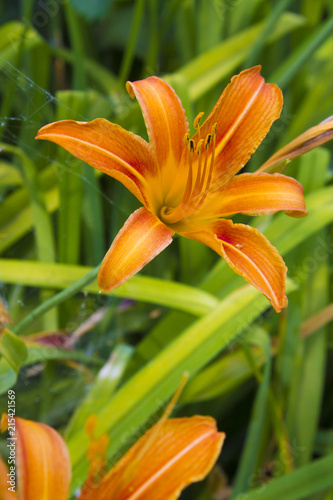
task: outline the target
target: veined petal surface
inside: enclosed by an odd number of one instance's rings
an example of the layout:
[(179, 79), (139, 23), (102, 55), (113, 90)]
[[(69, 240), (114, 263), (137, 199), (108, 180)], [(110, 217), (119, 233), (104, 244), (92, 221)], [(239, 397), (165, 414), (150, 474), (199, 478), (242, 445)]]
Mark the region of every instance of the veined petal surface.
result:
[(109, 291), (120, 285), (136, 273), (171, 243), (174, 232), (168, 228), (154, 215), (143, 207), (134, 212), (128, 219), (117, 235), (110, 248), (103, 260), (97, 279), (99, 287), (104, 291)]
[[(71, 476), (71, 468), (68, 450), (64, 441), (60, 435), (52, 428), (44, 424), (16, 417), (15, 422), (17, 442), (17, 471), (19, 498), (23, 500), (68, 500), (68, 495)], [(3, 414), (2, 421), (2, 427), (4, 427), (4, 420), (8, 417)]]
[(231, 79), (231, 83), (225, 89), (213, 110), (200, 129), (194, 137), (197, 142), (199, 135), (204, 138), (211, 132), (213, 125), (217, 122), (215, 161), (212, 183), (212, 187), (222, 186), (227, 182), (246, 164), (253, 152), (257, 149), (269, 130), (272, 124), (280, 115), (283, 103), (282, 91), (274, 84), (267, 84), (260, 74), (260, 65), (242, 72)]
[(193, 482), (203, 479), (214, 465), (223, 444), (224, 434), (217, 431), (214, 419), (207, 417), (196, 416), (191, 418), (168, 419), (158, 428), (158, 434), (154, 436), (156, 426), (152, 427), (126, 454), (118, 463), (105, 477), (97, 487), (84, 496), (82, 500), (145, 500), (172, 500), (177, 499), (183, 488)]
[(140, 105), (143, 115), (148, 133), (150, 144), (155, 151), (160, 170), (160, 178), (166, 194), (168, 190), (168, 187), (173, 181), (184, 150), (184, 136), (189, 130), (188, 124), (185, 113), (180, 100), (170, 85), (158, 77), (153, 76), (143, 80), (132, 82), (127, 82), (126, 86), (129, 93), (132, 98), (136, 97)]
[(282, 308), (287, 307), (287, 298), (285, 295), (285, 286), (287, 269), (282, 258), (274, 246), (256, 229), (243, 224), (234, 224), (231, 220), (225, 219), (205, 224), (200, 230), (181, 234), (184, 236), (202, 242), (214, 250), (225, 259), (231, 268), (259, 290), (263, 294), (267, 297), (276, 311), (280, 312)]
[(155, 176), (157, 172), (157, 162), (152, 150), (148, 143), (138, 136), (125, 130), (118, 125), (111, 123), (104, 119), (96, 119), (90, 122), (79, 122), (71, 120), (65, 120), (49, 124), (40, 129), (36, 138), (51, 141), (61, 146), (72, 154), (95, 168), (120, 181), (145, 205), (149, 207), (148, 194), (149, 190), (147, 181)]
[(257, 215), (270, 214), (280, 211), (286, 211), (290, 216), (299, 217), (303, 217), (307, 215), (302, 184), (292, 178), (281, 174), (267, 174), (263, 173), (259, 174), (245, 173), (236, 176), (221, 189), (208, 196), (206, 202), (198, 214), (198, 217), (210, 216), (223, 217), (239, 213), (250, 215)]

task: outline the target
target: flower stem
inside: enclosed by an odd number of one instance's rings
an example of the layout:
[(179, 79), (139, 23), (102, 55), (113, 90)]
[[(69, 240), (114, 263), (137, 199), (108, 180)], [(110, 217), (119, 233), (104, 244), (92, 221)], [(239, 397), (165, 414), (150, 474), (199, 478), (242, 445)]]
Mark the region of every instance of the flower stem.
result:
[(45, 313), (54, 307), (57, 306), (72, 296), (76, 293), (82, 290), (85, 286), (94, 281), (98, 273), (99, 268), (101, 264), (99, 264), (83, 277), (68, 287), (41, 304), (30, 313), (20, 322), (12, 330), (17, 334), (21, 334), (32, 324), (40, 317)]

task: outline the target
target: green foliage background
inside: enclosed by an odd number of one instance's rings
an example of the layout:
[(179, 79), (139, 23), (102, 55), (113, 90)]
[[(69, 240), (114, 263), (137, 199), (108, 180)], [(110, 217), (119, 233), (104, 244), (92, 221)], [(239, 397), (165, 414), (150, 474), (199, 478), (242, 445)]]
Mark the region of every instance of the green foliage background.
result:
[[(100, 295), (95, 279), (99, 264), (108, 246), (138, 202), (118, 182), (108, 179), (52, 144), (34, 141), (37, 130), (44, 124), (64, 118), (87, 120), (102, 116), (146, 138), (146, 133), (138, 105), (129, 99), (124, 86), (127, 79), (136, 80), (156, 73), (171, 83), (182, 100), (190, 123), (200, 110), (208, 114), (233, 73), (259, 63), (266, 80), (282, 87), (285, 101), (283, 114), (246, 168), (250, 171), (258, 167), (279, 147), (333, 113), (333, 0), (134, 0), (38, 0), (13, 1), (0, 3), (0, 137), (2, 150), (0, 158), (0, 265), (1, 295), (15, 324), (0, 339), (0, 405), (5, 412), (8, 388), (15, 389), (17, 415), (50, 424), (62, 432), (68, 443), (73, 465), (73, 491), (81, 484), (86, 472), (84, 421), (91, 412), (99, 415), (99, 431), (110, 433), (109, 466), (156, 418), (177, 387), (184, 370), (191, 375), (174, 415), (210, 414), (228, 435), (218, 465), (207, 481), (190, 487), (180, 497), (202, 500), (227, 498), (272, 500), (333, 499), (332, 300), (332, 222), (333, 218), (332, 143), (293, 161), (286, 171), (304, 185), (309, 216), (300, 220), (281, 215), (239, 219), (261, 229), (284, 257), (289, 269), (288, 308), (278, 316), (260, 294), (231, 271), (210, 249), (180, 237), (137, 276), (109, 295)], [(52, 345), (31, 345), (20, 338), (42, 332), (55, 332)]]

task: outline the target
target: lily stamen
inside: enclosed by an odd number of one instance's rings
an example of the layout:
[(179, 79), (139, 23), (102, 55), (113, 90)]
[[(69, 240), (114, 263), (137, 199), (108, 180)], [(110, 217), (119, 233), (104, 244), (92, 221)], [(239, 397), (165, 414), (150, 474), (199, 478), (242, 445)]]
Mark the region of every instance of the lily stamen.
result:
[(210, 165), (207, 178), (206, 185), (202, 193), (201, 192), (201, 197), (197, 205), (196, 204), (196, 208), (199, 208), (203, 203), (209, 191), (209, 188), (211, 183), (214, 165), (215, 158), (216, 138), (217, 127), (217, 123), (215, 123), (212, 128), (211, 136), (213, 140), (212, 149), (210, 160)]
[[(200, 139), (196, 145), (194, 140), (189, 138), (189, 134), (185, 134), (184, 141), (185, 146), (188, 150), (188, 175), (185, 189), (181, 203), (174, 209), (164, 206), (161, 210), (161, 216), (171, 224), (178, 222), (183, 218), (190, 215), (195, 210), (202, 205), (208, 193), (212, 178), (215, 155), (216, 140), (217, 122), (212, 127), (211, 133), (207, 135), (206, 139)], [(196, 178), (194, 183), (194, 172), (192, 155), (195, 153), (198, 158), (196, 173)], [(200, 119), (203, 114), (202, 112), (195, 118), (194, 125), (198, 129), (198, 135), (200, 130), (199, 123)], [(203, 147), (205, 156), (203, 168), (202, 169), (203, 158)], [(212, 149), (209, 153), (210, 146), (212, 146)], [(204, 184), (205, 188), (203, 189)]]
[(199, 140), (201, 139), (200, 132), (200, 123), (201, 119), (204, 114), (204, 112), (200, 112), (196, 117), (194, 120), (193, 125), (195, 130), (197, 130), (198, 134)]
[[(191, 198), (192, 198), (194, 194), (198, 193), (200, 191), (200, 187), (202, 172), (202, 152), (204, 145), (204, 140), (200, 139), (197, 145), (196, 150), (196, 155), (198, 156), (198, 160), (197, 171), (196, 179), (192, 193)], [(207, 162), (207, 155), (205, 155), (205, 162), (203, 171), (205, 171), (205, 167)]]

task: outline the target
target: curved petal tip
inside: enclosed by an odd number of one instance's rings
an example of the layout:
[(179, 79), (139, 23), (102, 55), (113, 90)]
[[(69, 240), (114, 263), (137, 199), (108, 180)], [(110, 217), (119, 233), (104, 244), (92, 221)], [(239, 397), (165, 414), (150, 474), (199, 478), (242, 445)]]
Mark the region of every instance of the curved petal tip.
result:
[(171, 243), (174, 232), (168, 228), (154, 215), (145, 208), (142, 207), (134, 212), (128, 219), (113, 242), (102, 263), (97, 280), (98, 284), (102, 291), (107, 292), (121, 285), (139, 271), (166, 247)]

